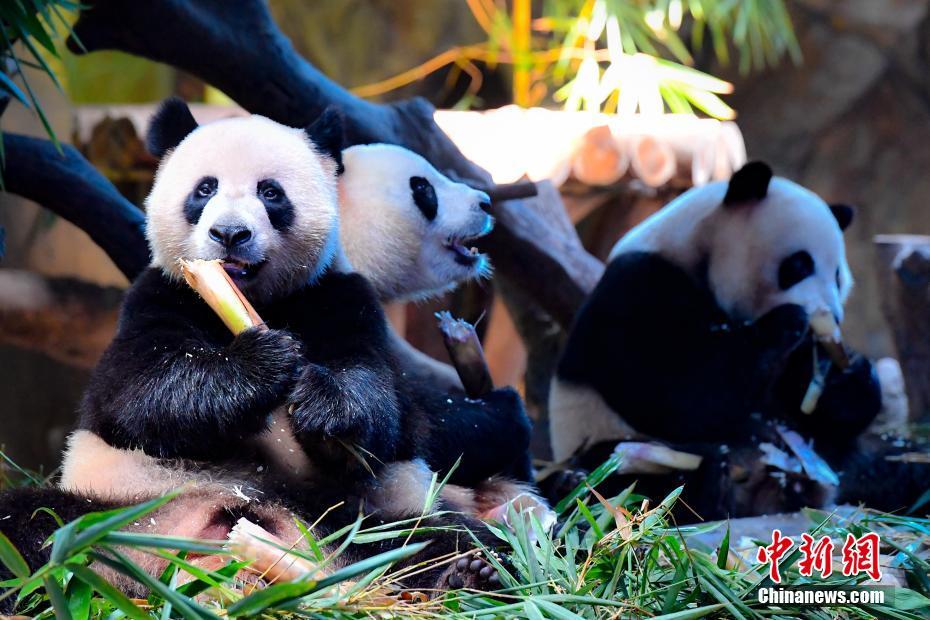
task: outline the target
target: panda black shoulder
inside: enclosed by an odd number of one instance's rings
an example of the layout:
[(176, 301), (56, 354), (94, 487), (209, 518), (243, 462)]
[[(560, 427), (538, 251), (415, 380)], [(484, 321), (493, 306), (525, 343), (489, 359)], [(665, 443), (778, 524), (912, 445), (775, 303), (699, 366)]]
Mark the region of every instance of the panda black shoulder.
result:
[(259, 308), (259, 312), (269, 325), (282, 327), (297, 332), (307, 350), (326, 350), (336, 354), (339, 348), (346, 351), (372, 349), (377, 350), (379, 356), (387, 356), (387, 322), (374, 288), (365, 277), (357, 273), (327, 272), (314, 282), (264, 308)]
[(173, 314), (179, 314), (198, 322), (205, 321), (209, 324), (216, 324), (218, 320), (204, 303), (200, 302), (197, 294), (184, 283), (168, 278), (161, 269), (152, 267), (143, 272), (133, 283), (126, 293), (121, 310), (121, 328), (125, 329), (130, 318), (134, 323), (143, 324), (152, 323), (157, 324), (162, 322)]

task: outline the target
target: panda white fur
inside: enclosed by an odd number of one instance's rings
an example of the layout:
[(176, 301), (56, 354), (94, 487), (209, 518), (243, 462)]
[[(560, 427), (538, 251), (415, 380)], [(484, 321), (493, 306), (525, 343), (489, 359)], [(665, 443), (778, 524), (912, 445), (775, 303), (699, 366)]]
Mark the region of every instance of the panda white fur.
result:
[[(312, 518), (341, 503), (344, 508), (329, 512), (324, 529), (335, 529), (355, 519), (361, 502), (385, 521), (419, 514), (432, 473), (414, 459), (429, 441), (431, 428), (402, 411), (387, 343), (386, 325), (373, 288), (359, 275), (346, 272), (340, 260), (336, 181), (341, 142), (338, 114), (327, 114), (306, 130), (288, 128), (258, 116), (222, 120), (199, 128), (183, 101), (169, 100), (155, 117), (149, 139), (152, 152), (164, 156), (146, 207), (154, 263), (127, 292), (117, 336), (96, 368), (82, 406), (80, 429), (70, 442), (63, 475), (64, 493), (53, 502), (67, 514), (69, 505), (105, 506), (159, 495), (182, 480), (199, 482), (194, 491), (205, 495), (206, 527), (228, 528), (231, 502), (222, 493), (241, 495), (241, 487), (264, 499), (277, 516), (260, 524), (275, 530), (289, 510)], [(249, 330), (233, 338), (202, 301), (179, 280), (177, 258), (218, 258), (272, 329)], [(480, 538), (482, 528), (464, 516), (428, 516), (428, 520), (453, 528), (433, 535), (430, 556), (459, 547), (461, 526), (471, 524)], [(280, 440), (287, 451), (301, 449), (315, 465), (295, 478), (266, 449)], [(288, 428), (263, 429), (270, 411), (288, 406)], [(364, 467), (344, 445), (354, 445), (373, 458)], [(478, 574), (465, 573), (453, 580), (480, 587)], [(441, 585), (436, 575), (426, 575), (424, 584)], [(367, 479), (370, 466), (381, 472), (377, 479)], [(25, 503), (29, 494), (9, 501)]]
[[(841, 323), (844, 305), (853, 284), (841, 234), (853, 217), (850, 206), (830, 205), (808, 190), (784, 178), (774, 177), (767, 165), (754, 161), (735, 173), (731, 180), (691, 189), (630, 231), (614, 246), (605, 274), (578, 314), (552, 384), (549, 403), (553, 452), (557, 459), (581, 458), (588, 468), (611, 452), (618, 440), (660, 440), (704, 456), (706, 461), (720, 466), (722, 444), (752, 446), (772, 438), (774, 420), (800, 432), (838, 471), (854, 470), (855, 443), (880, 409), (880, 391), (870, 362), (855, 354), (848, 370), (831, 369), (820, 404), (811, 416), (798, 410), (812, 373), (815, 344), (807, 325), (812, 313), (826, 309)], [(734, 515), (731, 505), (711, 507), (708, 511)], [(839, 498), (854, 499), (840, 485)]]
[(454, 181), (441, 174), (424, 158), (404, 148), (386, 144), (350, 146), (342, 152), (343, 171), (339, 186), (342, 245), (353, 268), (366, 277), (385, 301), (417, 300), (435, 296), (450, 290), (467, 280), (490, 277), (491, 269), (487, 256), (468, 246), (493, 230), (493, 219), (487, 212), (491, 201), (486, 193)]

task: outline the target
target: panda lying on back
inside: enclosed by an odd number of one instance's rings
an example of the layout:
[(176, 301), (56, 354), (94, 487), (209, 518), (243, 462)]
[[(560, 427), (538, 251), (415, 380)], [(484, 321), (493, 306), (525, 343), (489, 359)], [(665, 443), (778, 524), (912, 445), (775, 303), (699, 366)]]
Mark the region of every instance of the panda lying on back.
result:
[[(550, 401), (554, 455), (562, 460), (584, 450), (592, 467), (620, 440), (632, 437), (657, 438), (705, 456), (699, 477), (728, 459), (717, 448), (770, 440), (774, 432), (768, 423), (776, 420), (801, 433), (837, 470), (846, 470), (857, 456), (856, 441), (880, 410), (880, 389), (869, 361), (855, 354), (848, 370), (830, 369), (817, 409), (810, 415), (801, 414), (800, 405), (812, 373), (815, 344), (808, 328), (808, 317), (824, 308), (840, 323), (852, 280), (846, 260), (842, 232), (852, 221), (851, 207), (827, 204), (809, 191), (785, 179), (774, 177), (764, 163), (750, 163), (734, 174), (729, 183), (713, 183), (687, 192), (626, 234), (613, 249), (606, 272), (577, 317), (553, 383)], [(919, 488), (913, 475), (903, 485), (902, 498)], [(859, 464), (846, 472), (843, 481), (858, 477)], [(841, 484), (840, 500), (872, 499), (845, 495)]]

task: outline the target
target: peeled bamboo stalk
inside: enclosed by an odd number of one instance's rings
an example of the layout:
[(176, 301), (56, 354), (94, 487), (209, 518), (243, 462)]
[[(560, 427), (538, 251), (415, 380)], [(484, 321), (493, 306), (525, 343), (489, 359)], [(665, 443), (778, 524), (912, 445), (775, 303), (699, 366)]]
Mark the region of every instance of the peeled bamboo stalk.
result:
[(458, 373), (467, 394), (469, 398), (480, 398), (493, 390), (493, 383), (480, 341), (473, 326), (464, 320), (454, 318), (447, 310), (436, 314), (446, 347), (455, 368)]
[(290, 546), (263, 528), (245, 518), (240, 518), (228, 535), (228, 548), (238, 559), (251, 562), (249, 568), (258, 573), (268, 582), (290, 582), (307, 576), (315, 571), (315, 567), (305, 559), (285, 551)]
[(841, 369), (846, 369), (849, 365), (848, 355), (843, 345), (841, 332), (831, 311), (824, 308), (813, 313), (810, 320), (811, 328), (817, 340), (826, 351), (835, 364)]
[(226, 326), (236, 335), (249, 328), (257, 326), (264, 326), (264, 323), (252, 306), (225, 271), (220, 260), (196, 260), (188, 261), (181, 259), (182, 273), (188, 285), (196, 291), (221, 319)]

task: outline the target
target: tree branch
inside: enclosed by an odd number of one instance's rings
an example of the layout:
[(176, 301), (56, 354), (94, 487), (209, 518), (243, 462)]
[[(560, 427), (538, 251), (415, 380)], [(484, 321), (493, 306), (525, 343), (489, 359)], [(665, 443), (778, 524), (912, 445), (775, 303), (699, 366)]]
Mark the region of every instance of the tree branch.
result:
[[(219, 88), (249, 111), (291, 126), (304, 126), (317, 117), (328, 104), (340, 106), (347, 122), (348, 144), (380, 142), (398, 144), (418, 153), (447, 175), (484, 189), (493, 185), (487, 172), (466, 159), (433, 119), (434, 107), (420, 98), (388, 104), (376, 104), (359, 99), (319, 72), (296, 52), (288, 39), (280, 32), (262, 0), (242, 0), (233, 7), (222, 0), (153, 0), (145, 2), (97, 0), (90, 9), (82, 11), (73, 31), (88, 50), (116, 49), (176, 66)], [(486, 243), (497, 270), (525, 288), (559, 323), (566, 327), (603, 267), (578, 244), (568, 241), (545, 220), (527, 213), (520, 200), (498, 202), (494, 209), (500, 225)], [(71, 40), (70, 48), (78, 54), (83, 51)]]
[(37, 202), (85, 231), (109, 256), (120, 270), (131, 280), (148, 266), (149, 259), (144, 230), (145, 217), (143, 212), (120, 194), (117, 189), (72, 146), (63, 144), (61, 154), (49, 140), (7, 133), (3, 137), (5, 157), (4, 179), (7, 191)]

